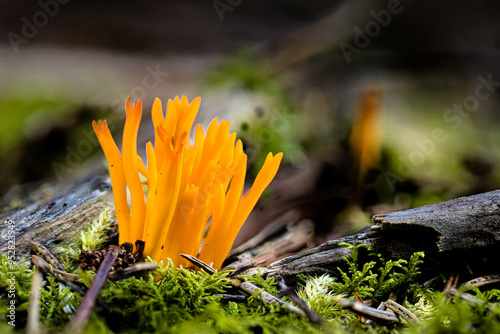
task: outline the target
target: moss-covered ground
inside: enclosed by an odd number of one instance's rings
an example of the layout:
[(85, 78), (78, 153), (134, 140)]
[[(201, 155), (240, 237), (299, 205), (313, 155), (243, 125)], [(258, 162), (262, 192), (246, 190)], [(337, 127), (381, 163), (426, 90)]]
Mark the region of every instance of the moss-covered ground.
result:
[[(85, 330), (86, 333), (318, 333), (328, 331), (339, 333), (375, 332), (380, 333), (492, 333), (500, 331), (500, 310), (498, 302), (500, 290), (496, 289), (485, 290), (473, 289), (472, 293), (480, 302), (473, 303), (424, 286), (419, 279), (421, 270), (425, 267), (424, 253), (416, 252), (409, 259), (387, 260), (366, 245), (344, 245), (352, 250), (352, 257), (347, 259), (345, 269), (338, 269), (338, 275), (326, 275), (316, 276), (300, 275), (296, 290), (299, 296), (325, 320), (327, 327), (312, 324), (306, 318), (291, 313), (275, 305), (264, 304), (256, 295), (247, 295), (233, 287), (226, 270), (210, 275), (206, 272), (174, 267), (171, 261), (160, 263), (158, 269), (146, 275), (113, 282), (108, 281), (101, 292), (99, 301)], [(0, 331), (4, 333), (23, 332), (26, 325), (30, 286), (34, 270), (27, 266), (10, 262), (6, 254), (2, 254), (0, 268)], [(47, 275), (41, 294), (41, 318), (43, 328), (49, 332), (60, 332), (67, 325), (73, 314), (66, 305), (72, 304), (76, 309), (83, 298), (68, 287), (59, 288), (59, 283)], [(417, 316), (421, 320), (415, 327), (403, 321), (399, 323), (372, 322), (367, 324), (360, 322), (358, 315), (337, 305), (339, 298), (355, 299), (355, 294), (376, 306), (392, 294), (397, 296), (397, 300)], [(87, 248), (90, 242), (98, 246), (107, 228), (111, 228), (105, 214), (87, 230), (81, 233), (79, 248)], [(280, 297), (274, 277), (265, 279), (258, 275), (241, 278), (251, 282), (274, 295)], [(63, 261), (67, 268), (82, 274), (85, 285), (90, 285), (92, 273), (83, 273), (74, 267), (73, 249)], [(9, 324), (9, 304), (15, 302), (15, 327)], [(243, 301), (229, 301), (226, 295), (246, 295)], [(366, 256), (358, 256), (362, 251)]]

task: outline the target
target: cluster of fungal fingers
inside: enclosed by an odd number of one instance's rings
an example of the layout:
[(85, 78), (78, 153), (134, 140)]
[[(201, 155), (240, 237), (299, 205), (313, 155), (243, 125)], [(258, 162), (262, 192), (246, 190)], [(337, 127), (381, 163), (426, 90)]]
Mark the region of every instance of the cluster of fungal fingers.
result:
[(187, 261), (181, 257), (180, 253), (195, 256), (219, 269), (227, 256), (240, 229), (263, 192), (275, 176), (282, 158), (282, 153), (268, 155), (251, 188), (243, 195), (247, 165), (247, 158), (240, 140), (236, 141), (236, 133), (230, 133), (230, 122), (214, 118), (205, 132), (202, 126), (198, 124), (190, 141), (192, 127), (200, 105), (199, 97), (190, 102), (184, 97), (168, 101), (166, 116), (159, 98), (154, 101), (151, 116), (155, 130), (154, 143), (148, 142), (146, 146), (147, 164), (137, 153), (137, 134), (142, 115), (142, 101), (131, 102), (129, 97), (126, 102), (126, 120), (124, 128), (121, 153), (112, 137), (106, 121), (93, 122), (93, 127), (108, 161), (119, 228), (119, 243), (141, 240), (146, 241), (144, 256), (149, 256), (155, 261), (171, 259), (175, 265), (188, 265)]

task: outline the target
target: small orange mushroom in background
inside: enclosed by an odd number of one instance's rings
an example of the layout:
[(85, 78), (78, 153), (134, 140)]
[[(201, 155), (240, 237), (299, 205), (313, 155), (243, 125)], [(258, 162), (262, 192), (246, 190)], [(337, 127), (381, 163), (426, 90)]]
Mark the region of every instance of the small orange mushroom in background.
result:
[(358, 185), (362, 185), (365, 181), (369, 170), (378, 166), (380, 158), (381, 145), (383, 134), (383, 92), (381, 87), (375, 83), (366, 87), (358, 99), (358, 109), (355, 118), (350, 138), (350, 145), (354, 160), (354, 164), (358, 171), (357, 181)]
[[(190, 144), (190, 133), (202, 99), (198, 97), (191, 102), (184, 96), (168, 100), (167, 111), (164, 117), (161, 99), (155, 99), (152, 109), (152, 119), (155, 130), (154, 145), (149, 141), (146, 146), (147, 165), (137, 153), (137, 134), (142, 115), (142, 100), (132, 103), (128, 97), (125, 105), (126, 114), (121, 153), (114, 141), (105, 121), (93, 122), (93, 127), (108, 161), (119, 228), (119, 243), (145, 240), (145, 255), (158, 262), (170, 257), (177, 266), (188, 264), (179, 254), (183, 253), (195, 256), (219, 269), (227, 256), (240, 229), (263, 192), (277, 173), (283, 154), (269, 154), (252, 187), (243, 195), (247, 158), (240, 140), (236, 141), (236, 133), (229, 133), (230, 121), (214, 119), (205, 133), (200, 123), (196, 126), (194, 141)], [(130, 194), (131, 206), (127, 199), (127, 188)], [(143, 184), (148, 186), (145, 193)]]

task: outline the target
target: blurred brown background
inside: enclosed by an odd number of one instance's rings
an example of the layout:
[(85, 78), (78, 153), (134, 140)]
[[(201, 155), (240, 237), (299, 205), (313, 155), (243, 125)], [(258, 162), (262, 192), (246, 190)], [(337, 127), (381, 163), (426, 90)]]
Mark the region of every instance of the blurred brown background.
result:
[[(308, 217), (322, 216), (326, 221), (359, 219), (337, 214), (352, 203), (369, 212), (413, 206), (496, 188), (500, 185), (499, 160), (500, 21), (498, 1), (460, 1), (450, 2), (418, 1), (248, 1), (42, 1), (1, 1), (0, 22), (0, 198), (3, 208), (15, 207), (31, 190), (46, 182), (69, 182), (77, 175), (106, 173), (102, 153), (93, 136), (90, 123), (93, 119), (106, 118), (116, 123), (115, 132), (120, 134), (123, 121), (123, 104), (127, 95), (145, 100), (145, 116), (155, 96), (165, 99), (184, 94), (191, 98), (202, 95), (202, 105), (198, 121), (205, 123), (215, 116), (233, 119), (233, 129), (244, 139), (253, 164), (258, 166), (263, 152), (284, 151), (286, 161), (275, 183), (280, 212), (291, 207), (308, 207)], [(353, 128), (364, 128), (366, 142), (377, 142), (372, 149), (353, 147)], [(376, 94), (379, 105), (374, 108), (378, 121), (373, 121), (361, 111), (369, 94)], [(374, 161), (362, 163), (362, 150), (370, 150)], [(141, 145), (148, 140), (148, 122), (142, 134)]]

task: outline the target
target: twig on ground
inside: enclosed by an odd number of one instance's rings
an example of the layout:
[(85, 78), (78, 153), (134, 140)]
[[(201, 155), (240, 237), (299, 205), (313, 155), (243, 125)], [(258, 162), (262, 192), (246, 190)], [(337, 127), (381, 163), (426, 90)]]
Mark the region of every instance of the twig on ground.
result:
[(350, 300), (342, 298), (337, 301), (339, 305), (345, 308), (348, 308), (358, 313), (364, 314), (364, 315), (375, 318), (387, 321), (395, 322), (399, 322), (398, 317), (392, 312), (379, 310), (375, 308), (367, 306), (360, 302), (357, 302)]
[(495, 274), (491, 275), (488, 275), (475, 278), (464, 283), (464, 288), (471, 289), (469, 288), (475, 287), (479, 287), (490, 284), (500, 282), (500, 274)]
[(38, 267), (36, 267), (33, 277), (32, 282), (29, 301), (28, 316), (26, 330), (27, 333), (33, 334), (37, 334), (41, 333), (40, 312), (40, 293), (42, 286), (43, 276)]
[[(277, 304), (295, 314), (302, 316), (306, 316), (305, 312), (299, 308), (285, 302), (270, 294), (264, 290), (249, 282), (243, 281), (232, 277), (232, 285), (239, 288), (248, 293), (252, 295), (257, 294), (259, 299), (268, 304)], [(215, 269), (210, 266), (197, 258), (191, 255), (184, 254), (180, 254), (181, 256), (200, 268), (204, 269), (207, 273), (211, 274), (215, 273)]]
[(88, 321), (91, 312), (95, 304), (100, 292), (106, 281), (110, 270), (114, 263), (120, 251), (120, 248), (113, 248), (106, 256), (95, 276), (91, 285), (87, 291), (79, 307), (75, 316), (67, 327), (66, 333), (71, 334), (78, 334), (82, 332)]
[[(459, 296), (459, 298), (468, 302), (472, 304), (479, 305), (484, 305), (485, 303), (484, 301), (478, 298), (477, 298), (470, 294), (465, 292), (462, 292), (454, 288), (450, 288), (446, 293), (449, 295), (454, 296)], [(494, 307), (491, 306), (493, 305), (489, 305), (487, 309), (490, 313), (494, 311)]]
[(310, 322), (316, 324), (321, 325), (325, 324), (324, 320), (314, 311), (308, 307), (306, 303), (300, 298), (297, 295), (290, 287), (288, 287), (281, 276), (276, 277), (278, 289), (282, 294), (286, 296), (301, 309), (304, 311), (306, 315)]
[(412, 325), (416, 326), (419, 322), (419, 319), (410, 311), (406, 308), (400, 304), (390, 299), (386, 301), (386, 307), (390, 309), (400, 316), (402, 318)]

